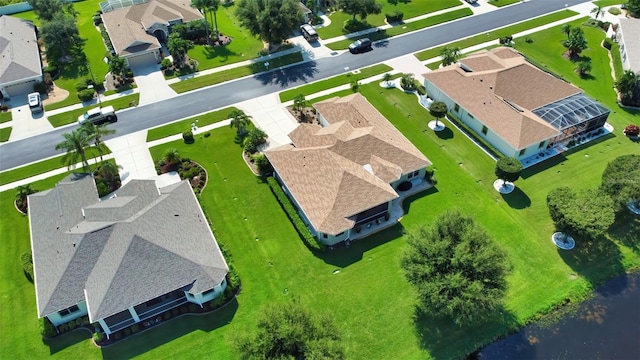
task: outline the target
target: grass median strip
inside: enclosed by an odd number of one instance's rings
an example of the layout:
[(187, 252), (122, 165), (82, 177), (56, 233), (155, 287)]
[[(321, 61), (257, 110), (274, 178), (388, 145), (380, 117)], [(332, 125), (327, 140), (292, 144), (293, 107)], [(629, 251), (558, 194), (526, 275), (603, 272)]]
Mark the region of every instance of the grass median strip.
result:
[(210, 112), (201, 116), (194, 117), (155, 128), (149, 130), (147, 136), (147, 142), (167, 137), (173, 135), (180, 134), (185, 131), (191, 129), (191, 124), (196, 124), (199, 128), (208, 125), (227, 119), (229, 114), (233, 111), (238, 109), (234, 107), (229, 107), (216, 111)]
[(473, 14), (472, 10), (468, 8), (464, 8), (433, 16), (420, 20), (405, 23), (400, 26), (396, 26), (391, 28), (374, 32), (360, 36), (327, 44), (327, 47), (333, 50), (338, 50), (347, 49), (349, 44), (358, 39), (367, 37), (374, 41), (382, 40), (405, 33), (440, 24), (472, 15)]
[(7, 122), (12, 120), (12, 114), (10, 111), (6, 111), (4, 112), (0, 112), (0, 123), (2, 123)]
[(533, 19), (514, 25), (506, 27), (475, 36), (442, 46), (429, 49), (415, 54), (419, 61), (423, 61), (440, 56), (441, 51), (445, 46), (450, 47), (457, 47), (463, 49), (486, 42), (498, 39), (498, 38), (511, 35), (540, 26), (574, 16), (579, 14), (573, 11), (566, 10), (564, 11), (557, 12)]
[[(5, 171), (0, 174), (0, 185), (4, 185), (13, 182), (24, 179), (68, 166), (64, 162), (64, 155), (59, 156), (55, 157), (25, 166)], [(87, 157), (93, 169), (96, 165), (90, 160), (99, 158), (99, 153), (96, 147), (92, 146), (86, 150)], [(102, 144), (101, 147), (104, 156), (111, 153), (111, 151), (106, 145)]]
[(521, 2), (521, 0), (492, 0), (488, 2), (491, 5), (498, 7), (502, 7), (508, 5)]
[[(59, 127), (65, 125), (77, 122), (77, 118), (88, 110), (98, 106), (88, 106), (82, 108), (54, 115), (48, 117), (49, 122), (55, 127)], [(102, 102), (102, 107), (109, 106), (113, 106), (116, 111), (137, 105), (139, 101), (139, 93), (128, 95), (113, 100)]]
[(279, 95), (281, 103), (294, 99), (298, 94), (302, 94), (306, 96), (325, 90), (346, 84), (349, 84), (354, 78), (359, 80), (392, 71), (393, 69), (389, 66), (385, 64), (379, 64), (373, 66), (361, 69), (357, 75), (352, 72), (343, 74), (324, 80), (285, 91), (281, 92)]
[(267, 61), (257, 62), (252, 64), (210, 74), (196, 77), (191, 79), (181, 81), (170, 85), (177, 93), (181, 93), (216, 84), (269, 70), (296, 63), (303, 61), (302, 53), (298, 52), (271, 59)]
[(5, 142), (9, 140), (10, 135), (12, 131), (12, 127), (7, 127), (3, 128), (0, 128), (0, 142)]

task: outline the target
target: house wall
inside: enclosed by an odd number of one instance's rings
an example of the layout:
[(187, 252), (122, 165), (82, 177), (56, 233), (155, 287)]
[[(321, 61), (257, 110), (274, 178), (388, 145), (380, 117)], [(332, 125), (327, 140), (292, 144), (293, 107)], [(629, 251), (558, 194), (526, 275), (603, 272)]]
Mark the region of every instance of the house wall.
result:
[(328, 246), (331, 246), (348, 239), (351, 233), (351, 229), (348, 230), (338, 235), (327, 234), (320, 232), (317, 233), (317, 237), (320, 242)]
[(196, 294), (191, 294), (186, 291), (185, 292), (186, 297), (189, 302), (197, 304), (201, 306), (205, 303), (214, 299), (222, 294), (226, 288), (227, 284), (226, 279), (223, 279), (222, 282), (213, 288), (214, 291), (205, 295), (203, 294), (207, 291)]
[(418, 170), (418, 174), (415, 174), (415, 170), (404, 174), (397, 180), (390, 183), (390, 185), (393, 189), (397, 191), (397, 187), (402, 183), (406, 181), (413, 181), (416, 179), (421, 179), (425, 177), (426, 171), (426, 167)]
[(275, 175), (276, 179), (281, 186), (283, 190), (287, 196), (292, 202), (302, 220), (312, 234), (312, 235), (317, 237), (318, 233), (302, 210), (299, 204), (286, 185), (279, 176), (276, 170)]
[(65, 316), (61, 316), (58, 312), (55, 312), (46, 316), (51, 322), (55, 327), (60, 325), (84, 316), (88, 314), (86, 303), (87, 302), (83, 301), (77, 304), (79, 310), (72, 313)]
[(619, 30), (618, 30), (616, 38), (618, 43), (619, 43), (619, 49), (621, 57), (622, 64), (624, 70), (629, 70), (631, 66), (629, 58), (627, 52), (626, 44), (625, 40), (626, 40), (622, 26), (619, 26)]

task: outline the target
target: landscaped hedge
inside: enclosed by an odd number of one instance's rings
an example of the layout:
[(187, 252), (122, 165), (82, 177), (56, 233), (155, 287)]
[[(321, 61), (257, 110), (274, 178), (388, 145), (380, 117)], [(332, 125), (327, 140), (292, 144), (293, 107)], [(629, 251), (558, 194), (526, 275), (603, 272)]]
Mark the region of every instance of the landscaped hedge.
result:
[(310, 249), (324, 251), (326, 246), (318, 242), (316, 238), (311, 233), (304, 223), (293, 205), (280, 186), (280, 184), (272, 177), (268, 177), (267, 181), (273, 193), (276, 197), (281, 206), (294, 226), (299, 235), (304, 242)]
[(499, 158), (503, 157), (502, 153), (497, 150), (496, 148), (480, 137), (475, 133), (475, 131), (470, 128), (456, 117), (452, 114), (450, 112), (446, 118), (459, 127), (462, 131), (468, 135), (478, 143), (479, 143), (482, 148), (492, 154), (495, 158)]
[(27, 252), (26, 252), (22, 254), (21, 254), (20, 258), (25, 276), (26, 276), (29, 281), (32, 282), (34, 281), (34, 273), (31, 253)]

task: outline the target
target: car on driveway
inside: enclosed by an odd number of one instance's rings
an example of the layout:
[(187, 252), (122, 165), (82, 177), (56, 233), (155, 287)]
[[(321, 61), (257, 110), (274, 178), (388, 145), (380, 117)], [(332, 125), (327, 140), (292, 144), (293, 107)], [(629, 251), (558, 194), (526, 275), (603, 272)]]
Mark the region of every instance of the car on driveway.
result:
[(35, 92), (28, 95), (28, 101), (29, 107), (32, 113), (38, 113), (43, 111), (43, 105), (41, 99), (41, 97), (39, 93)]
[(371, 50), (372, 48), (372, 43), (370, 39), (368, 38), (363, 38), (358, 40), (357, 40), (351, 44), (350, 44), (348, 48), (351, 53), (359, 53), (365, 51)]

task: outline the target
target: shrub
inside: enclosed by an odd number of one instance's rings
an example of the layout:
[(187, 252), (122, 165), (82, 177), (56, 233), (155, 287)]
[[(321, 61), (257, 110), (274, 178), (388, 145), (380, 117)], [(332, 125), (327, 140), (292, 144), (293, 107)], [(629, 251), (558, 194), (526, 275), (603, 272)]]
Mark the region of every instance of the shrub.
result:
[(309, 248), (319, 250), (324, 250), (325, 245), (317, 241), (317, 239), (313, 236), (300, 217), (293, 205), (280, 186), (280, 184), (272, 177), (268, 177), (267, 181), (273, 193), (276, 197), (278, 201), (301, 238)]
[(41, 335), (48, 338), (55, 336), (57, 332), (54, 325), (52, 324), (48, 318), (45, 317), (40, 319), (40, 327)]
[(396, 10), (391, 13), (389, 13), (385, 14), (386, 20), (388, 23), (401, 22), (403, 19), (403, 12), (399, 10)]
[(103, 23), (102, 19), (100, 15), (94, 15), (92, 19), (94, 24), (94, 26), (98, 26)]
[(68, 329), (68, 325), (66, 323), (59, 325), (59, 331), (62, 332), (66, 332)]
[(171, 317), (171, 312), (168, 311), (164, 313), (163, 316), (165, 320), (169, 320)]
[(87, 89), (87, 85), (88, 85), (85, 81), (81, 81), (74, 84), (75, 88), (78, 92), (82, 90)]
[(199, 307), (195, 304), (191, 303), (189, 303), (188, 308), (190, 310), (188, 311), (193, 313), (197, 312), (198, 308)]
[(257, 154), (252, 156), (253, 161), (261, 175), (265, 174), (271, 169), (270, 164), (267, 158), (264, 154)]
[(76, 325), (75, 321), (71, 321), (67, 323), (70, 331), (71, 330), (72, 330), (76, 328)]
[(212, 134), (208, 131), (206, 132), (202, 135), (206, 138), (210, 137), (211, 135)]
[(41, 93), (43, 94), (47, 92), (48, 88), (47, 84), (44, 82), (36, 82), (34, 85), (34, 91), (37, 92)]
[(170, 67), (172, 64), (172, 63), (171, 59), (167, 58), (164, 58), (161, 62), (161, 67), (163, 70)]
[(24, 273), (27, 278), (30, 282), (33, 282), (34, 278), (32, 256), (30, 252), (26, 252), (22, 254), (21, 254), (20, 258)]
[(410, 91), (415, 91), (416, 89), (416, 84), (415, 79), (413, 74), (408, 73), (404, 73), (401, 77), (401, 86), (403, 90)]
[(499, 39), (499, 43), (502, 45), (510, 45), (513, 39), (514, 38), (510, 35), (508, 36), (500, 37)]
[(533, 43), (534, 41), (533, 39), (528, 36), (525, 37), (525, 42), (528, 43)]
[(93, 99), (95, 93), (94, 89), (84, 89), (79, 91), (78, 92), (78, 98), (83, 102)]
[(190, 144), (194, 143), (195, 139), (194, 141), (193, 131), (189, 130), (182, 133), (182, 135), (183, 139), (186, 144)]
[(258, 151), (258, 146), (266, 142), (267, 134), (259, 128), (254, 127), (248, 132), (243, 142), (244, 150), (248, 153), (252, 154)]
[(604, 47), (609, 50), (611, 50), (612, 44), (612, 40), (610, 38), (606, 37), (603, 42), (603, 47)]
[(608, 10), (609, 13), (613, 15), (619, 15), (621, 14), (621, 10), (619, 8), (615, 7), (610, 7)]
[(133, 78), (134, 76), (134, 75), (131, 69), (129, 68), (127, 68), (125, 72), (125, 76), (128, 78)]
[(4, 111), (3, 112), (8, 110), (8, 106), (6, 104), (2, 104), (1, 106), (0, 104), (0, 111)]
[(347, 33), (357, 32), (358, 31), (363, 30), (369, 27), (367, 23), (366, 22), (362, 22), (356, 19), (350, 19), (346, 20), (343, 24), (343, 30), (347, 31)]
[(225, 301), (226, 300), (224, 294), (221, 294), (217, 296), (217, 297), (210, 301), (210, 305), (212, 308), (216, 308), (221, 306)]
[(630, 136), (638, 136), (640, 133), (640, 127), (634, 124), (629, 124), (631, 125), (626, 126), (624, 130), (625, 135)]
[(83, 323), (81, 318), (78, 318), (74, 320), (76, 325), (76, 327), (80, 327), (84, 324)]
[(93, 334), (93, 338), (94, 342), (100, 342), (104, 340), (104, 333), (103, 333), (99, 331)]
[(106, 196), (108, 193), (109, 195), (109, 189), (107, 185), (101, 180), (97, 180), (96, 182), (97, 190), (100, 198), (101, 197)]
[(416, 89), (419, 95), (426, 95), (426, 88), (416, 80)]
[(122, 338), (122, 334), (119, 330), (118, 332), (114, 333), (113, 338), (114, 336), (114, 340), (116, 340), (116, 341), (121, 339)]

